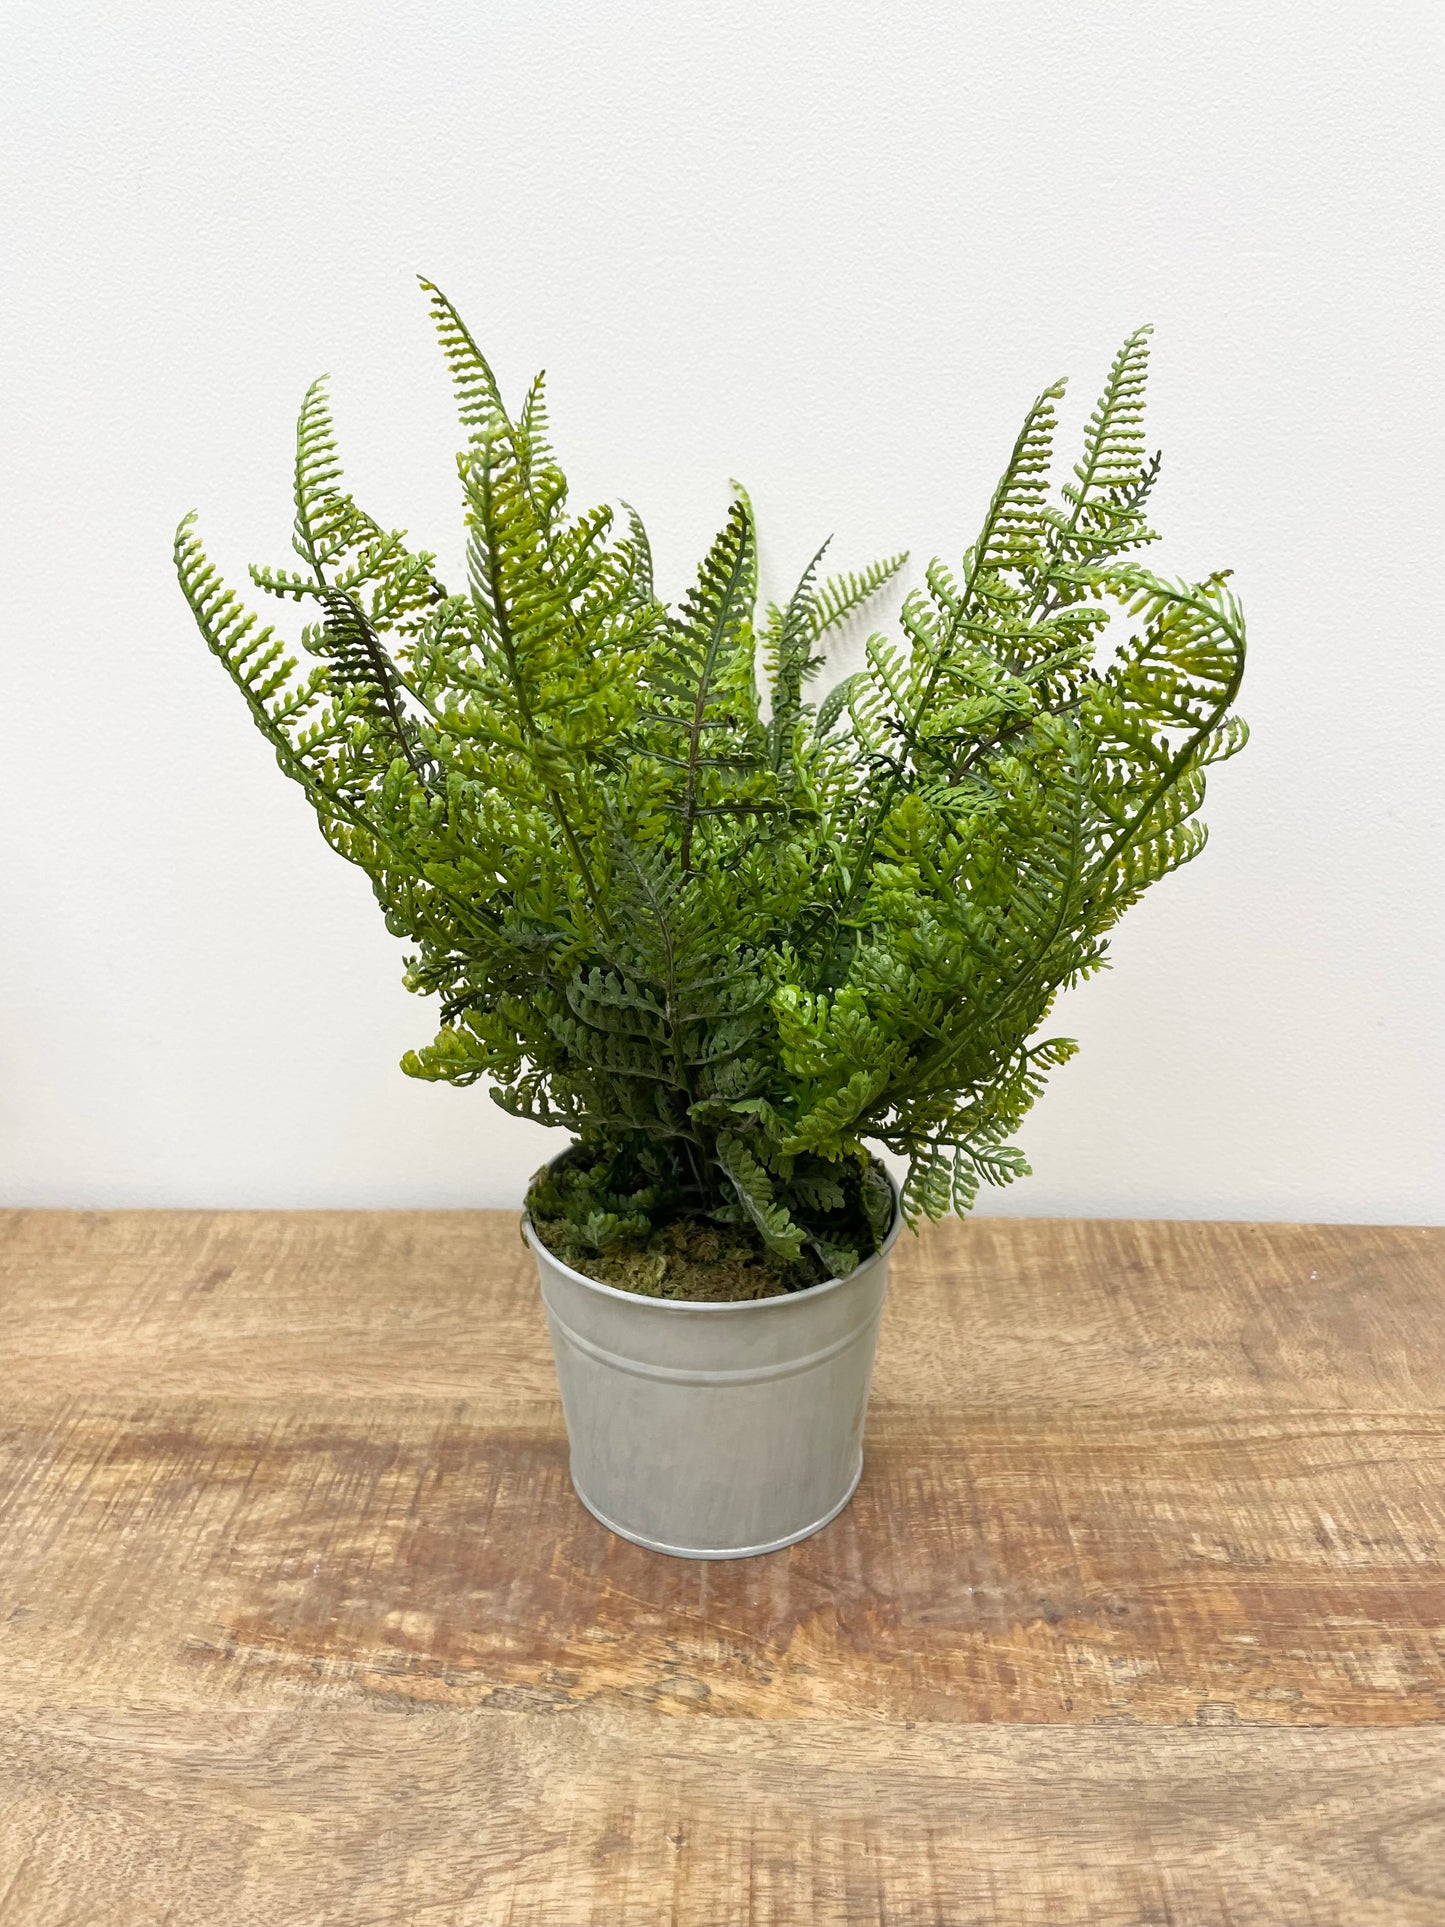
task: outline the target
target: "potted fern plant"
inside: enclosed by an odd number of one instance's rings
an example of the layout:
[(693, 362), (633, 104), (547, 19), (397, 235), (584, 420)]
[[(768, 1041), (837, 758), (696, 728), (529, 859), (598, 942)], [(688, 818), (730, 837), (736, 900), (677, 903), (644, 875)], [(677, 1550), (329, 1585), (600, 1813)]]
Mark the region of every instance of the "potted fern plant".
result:
[[(196, 621), (334, 849), (367, 872), (391, 930), (412, 945), (405, 982), (440, 999), (439, 1034), (402, 1063), (412, 1077), (488, 1084), (505, 1111), (572, 1132), (572, 1146), (533, 1180), (524, 1219), (551, 1325), (579, 1495), (613, 1529), (657, 1549), (706, 1558), (769, 1550), (813, 1532), (847, 1502), (860, 1470), (862, 1423), (891, 1241), (902, 1224), (970, 1209), (980, 1184), (1008, 1182), (1027, 1168), (1010, 1138), (1072, 1041), (1040, 1034), (1057, 992), (1103, 966), (1111, 926), (1146, 887), (1198, 854), (1206, 767), (1240, 748), (1244, 625), (1223, 571), (1196, 582), (1162, 578), (1138, 562), (1157, 467), (1142, 439), (1148, 329), (1129, 336), (1112, 365), (1071, 478), (1051, 500), (1048, 471), (1060, 382), (1030, 408), (974, 542), (955, 571), (935, 561), (901, 605), (901, 642), (872, 634), (861, 669), (809, 700), (829, 639), (894, 578), (904, 556), (828, 577), (818, 551), (787, 602), (757, 617), (755, 521), (741, 490), (680, 605), (658, 597), (643, 523), (632, 509), (573, 512), (547, 433), (541, 377), (514, 413), (452, 304), (425, 282), (468, 439), (457, 461), (468, 526), (468, 584), (451, 592), (425, 554), (365, 514), (344, 487), (323, 383), (307, 391), (296, 435), (294, 565), (250, 571), (258, 589), (312, 608), (299, 659), (221, 583), (186, 517), (175, 539), (179, 579)], [(900, 1195), (869, 1145), (908, 1160)]]

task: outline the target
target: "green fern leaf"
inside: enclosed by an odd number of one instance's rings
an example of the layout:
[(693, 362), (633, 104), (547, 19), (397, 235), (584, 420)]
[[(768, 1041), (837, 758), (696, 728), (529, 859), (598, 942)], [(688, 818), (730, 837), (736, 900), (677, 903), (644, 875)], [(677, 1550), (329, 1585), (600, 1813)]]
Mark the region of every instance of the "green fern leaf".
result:
[(842, 625), (885, 587), (907, 563), (908, 555), (905, 551), (866, 566), (863, 570), (828, 578), (810, 598), (814, 642), (820, 641), (832, 630)]
[(844, 678), (830, 690), (818, 710), (816, 725), (817, 735), (821, 738), (828, 736), (848, 708), (854, 688), (862, 679), (862, 671)]
[(777, 1200), (766, 1170), (739, 1135), (724, 1132), (717, 1138), (717, 1152), (719, 1164), (733, 1185), (738, 1201), (768, 1247), (776, 1256), (795, 1261), (802, 1253), (804, 1234)]

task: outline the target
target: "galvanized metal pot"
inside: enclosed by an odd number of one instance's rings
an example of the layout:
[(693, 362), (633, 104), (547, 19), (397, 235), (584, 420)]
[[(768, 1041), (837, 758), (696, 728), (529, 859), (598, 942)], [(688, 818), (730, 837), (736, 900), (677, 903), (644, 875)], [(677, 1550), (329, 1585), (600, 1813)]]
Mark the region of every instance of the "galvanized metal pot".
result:
[(710, 1559), (746, 1557), (780, 1549), (821, 1529), (848, 1504), (861, 1474), (864, 1418), (892, 1247), (901, 1224), (895, 1201), (895, 1225), (880, 1250), (848, 1276), (775, 1298), (735, 1303), (699, 1303), (646, 1298), (588, 1278), (553, 1257), (524, 1218), (524, 1235), (536, 1255), (569, 1438), (572, 1481), (582, 1503), (609, 1529), (645, 1547), (679, 1557)]

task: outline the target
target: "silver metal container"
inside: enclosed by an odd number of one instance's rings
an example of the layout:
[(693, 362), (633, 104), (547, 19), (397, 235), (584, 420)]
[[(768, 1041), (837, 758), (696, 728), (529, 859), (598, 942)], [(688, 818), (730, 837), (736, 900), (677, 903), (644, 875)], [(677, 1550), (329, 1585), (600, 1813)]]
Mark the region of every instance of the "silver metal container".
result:
[(636, 1543), (673, 1556), (702, 1559), (741, 1558), (777, 1550), (816, 1532), (845, 1508), (861, 1476), (864, 1420), (891, 1250), (901, 1224), (895, 1200), (895, 1225), (880, 1250), (848, 1276), (775, 1298), (733, 1303), (700, 1303), (647, 1298), (588, 1278), (553, 1257), (524, 1218), (523, 1231), (537, 1259), (569, 1438), (571, 1478), (581, 1502), (610, 1530)]

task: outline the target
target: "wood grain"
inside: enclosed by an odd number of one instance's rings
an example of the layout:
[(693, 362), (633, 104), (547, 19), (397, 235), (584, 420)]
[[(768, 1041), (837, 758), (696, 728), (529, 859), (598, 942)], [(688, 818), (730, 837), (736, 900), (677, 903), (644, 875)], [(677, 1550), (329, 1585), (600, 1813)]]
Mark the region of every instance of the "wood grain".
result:
[(176, 1922), (248, 1927), (809, 1927), (1409, 1927), (1437, 1927), (1445, 1911), (1445, 1764), (1436, 1735), (1426, 1732), (1101, 1730), (718, 1720), (680, 1727), (635, 1713), (495, 1713), (467, 1718), (426, 1709), (407, 1717), (314, 1703), (269, 1712), (217, 1710), (204, 1719), (155, 1708), (0, 1716), (0, 1737), (16, 1792), (5, 1819), (10, 1861), (0, 1879), (0, 1919), (137, 1927)]
[(975, 1220), (900, 1246), (858, 1498), (823, 1535), (769, 1559), (708, 1565), (666, 1560), (610, 1537), (574, 1499), (533, 1268), (503, 1213), (100, 1214), (0, 1213), (0, 1924), (203, 1922), (252, 1923), (650, 1923), (702, 1927), (800, 1922), (1049, 1927), (1387, 1927), (1445, 1917), (1445, 1233), (1416, 1229)]

